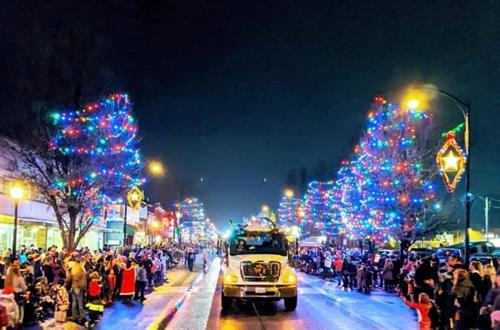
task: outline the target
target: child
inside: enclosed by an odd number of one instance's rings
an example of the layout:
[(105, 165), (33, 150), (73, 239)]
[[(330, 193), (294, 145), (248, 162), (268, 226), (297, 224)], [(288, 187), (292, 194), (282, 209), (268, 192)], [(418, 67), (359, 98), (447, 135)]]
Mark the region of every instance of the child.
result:
[(412, 303), (407, 300), (406, 297), (402, 296), (404, 302), (408, 307), (413, 308), (417, 310), (418, 318), (418, 330), (431, 330), (431, 320), (429, 316), (429, 312), (433, 306), (428, 294), (424, 293), (420, 293), (418, 297), (418, 303)]
[(66, 281), (61, 277), (54, 287), (56, 304), (55, 313), (55, 317), (57, 322), (65, 322), (66, 320), (67, 312), (69, 308), (69, 298), (68, 293), (66, 287)]
[(102, 286), (100, 282), (99, 274), (96, 272), (90, 273), (90, 280), (88, 288), (87, 302), (86, 306), (89, 310), (89, 317), (90, 319), (87, 325), (89, 327), (93, 327), (91, 326), (97, 323), (97, 322), (103, 314), (104, 307), (102, 301), (101, 296), (101, 292)]

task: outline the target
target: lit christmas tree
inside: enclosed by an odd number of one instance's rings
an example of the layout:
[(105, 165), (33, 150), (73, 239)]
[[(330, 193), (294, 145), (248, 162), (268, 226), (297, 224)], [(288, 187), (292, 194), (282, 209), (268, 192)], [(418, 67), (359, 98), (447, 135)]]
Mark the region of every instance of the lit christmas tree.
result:
[(403, 244), (414, 241), (425, 229), (423, 220), (426, 210), (432, 210), (429, 204), (435, 197), (434, 187), (430, 180), (431, 176), (426, 159), (427, 144), (427, 131), (430, 126), (430, 116), (426, 112), (400, 108), (394, 104), (390, 104), (381, 98), (377, 98), (373, 108), (369, 113), (366, 133), (356, 147), (353, 160), (344, 163), (339, 173), (333, 194), (334, 198), (332, 209), (335, 224), (339, 227), (339, 232), (345, 232), (349, 238), (371, 239), (380, 242), (393, 238), (399, 239)]
[(324, 234), (331, 231), (332, 222), (331, 219), (331, 191), (334, 185), (333, 181), (324, 182), (316, 181), (311, 181), (308, 186), (307, 192), (304, 198), (304, 215), (305, 215), (303, 228), (303, 232), (307, 234), (316, 233)]
[(293, 196), (283, 196), (280, 202), (278, 209), (278, 225), (281, 227), (290, 227), (299, 223), (299, 219), (298, 214), (301, 200)]
[(204, 208), (203, 203), (196, 198), (192, 197), (188, 197), (182, 201), (175, 204), (176, 213), (177, 211), (180, 215), (180, 218), (178, 219), (180, 228), (181, 236), (184, 242), (196, 239), (205, 231), (205, 227), (206, 223), (205, 218), (205, 212)]
[(128, 190), (143, 183), (141, 154), (137, 146), (137, 125), (132, 113), (132, 105), (126, 94), (114, 94), (109, 97), (79, 110), (54, 112), (51, 117), (54, 133), (49, 145), (50, 155), (45, 161), (46, 173), (45, 184), (38, 182), (42, 187), (47, 186), (46, 197), (53, 207), (57, 208), (56, 214), (68, 214), (69, 221), (57, 218), (65, 246), (71, 249), (75, 248), (82, 237), (99, 218), (104, 208), (112, 203), (123, 202), (123, 198)]

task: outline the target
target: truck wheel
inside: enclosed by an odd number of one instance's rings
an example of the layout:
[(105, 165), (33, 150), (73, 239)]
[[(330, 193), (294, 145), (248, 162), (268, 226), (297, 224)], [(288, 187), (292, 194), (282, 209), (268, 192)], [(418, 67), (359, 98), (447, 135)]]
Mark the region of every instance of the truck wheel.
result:
[(295, 311), (296, 307), (297, 307), (297, 303), (298, 299), (297, 294), (296, 296), (289, 298), (284, 298), (284, 302), (286, 311), (292, 312), (290, 311)]
[(221, 297), (221, 301), (222, 313), (224, 314), (228, 312), (230, 310), (231, 306), (231, 302), (232, 302), (231, 298), (225, 296), (223, 291), (222, 290)]

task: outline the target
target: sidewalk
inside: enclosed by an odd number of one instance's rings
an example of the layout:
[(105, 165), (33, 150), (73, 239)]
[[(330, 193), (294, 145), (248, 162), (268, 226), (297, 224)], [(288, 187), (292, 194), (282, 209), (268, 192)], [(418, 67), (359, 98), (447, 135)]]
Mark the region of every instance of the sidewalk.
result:
[[(180, 263), (176, 268), (172, 269), (168, 272), (168, 276), (170, 283), (155, 288), (155, 290), (146, 295), (146, 301), (142, 304), (135, 302), (128, 304), (124, 304), (119, 300), (109, 307), (105, 308), (103, 318), (94, 329), (119, 329), (123, 330), (134, 329), (146, 329), (156, 320), (171, 301), (175, 301), (185, 293), (191, 286), (191, 284), (200, 273), (202, 266), (200, 262), (202, 258), (197, 258), (197, 262), (194, 266), (194, 271), (190, 272)], [(30, 330), (41, 329), (70, 330), (82, 330), (86, 328), (72, 322), (67, 322), (63, 324), (57, 323), (53, 320), (49, 320), (38, 326), (29, 328)]]

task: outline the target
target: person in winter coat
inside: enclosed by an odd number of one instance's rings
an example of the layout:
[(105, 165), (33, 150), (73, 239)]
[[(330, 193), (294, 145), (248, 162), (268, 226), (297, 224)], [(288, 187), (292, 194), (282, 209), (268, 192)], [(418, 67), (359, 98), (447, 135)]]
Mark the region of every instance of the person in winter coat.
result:
[(338, 287), (340, 287), (342, 283), (342, 271), (343, 263), (342, 258), (340, 254), (336, 254), (335, 265), (335, 272), (338, 279)]
[(12, 288), (6, 287), (0, 295), (0, 304), (6, 308), (8, 316), (9, 322), (9, 328), (16, 328), (20, 324), (19, 309), (17, 304), (15, 300), (14, 290)]
[(470, 279), (467, 271), (463, 269), (456, 269), (453, 274), (453, 280), (452, 297), (454, 300), (454, 305), (456, 309), (454, 316), (455, 325), (454, 329), (458, 330), (474, 328), (476, 319), (475, 310), (475, 289), (473, 284)]
[(131, 298), (135, 293), (136, 272), (131, 259), (127, 260), (125, 268), (122, 269), (122, 278), (120, 290), (120, 296), (123, 297), (125, 302), (130, 302)]
[(500, 311), (500, 273), (499, 271), (495, 277), (495, 283), (483, 300), (482, 306), (480, 310), (480, 318), (481, 322), (480, 327), (482, 329), (488, 329), (490, 322), (490, 316), (495, 312)]
[(387, 259), (384, 264), (382, 272), (382, 276), (384, 283), (384, 287), (385, 291), (393, 290), (392, 289), (394, 281), (394, 276), (393, 271), (394, 267), (393, 262), (389, 259)]
[(84, 292), (86, 288), (87, 284), (87, 275), (85, 271), (82, 263), (80, 257), (77, 258), (73, 265), (69, 271), (69, 281), (71, 284), (72, 318), (78, 323), (83, 323), (85, 314), (84, 305)]
[(87, 302), (86, 306), (89, 310), (89, 322), (86, 324), (88, 328), (92, 328), (90, 327), (97, 322), (99, 318), (103, 315), (104, 308), (101, 297), (102, 287), (99, 274), (96, 272), (90, 273), (90, 281), (88, 287)]
[(421, 264), (416, 268), (415, 273), (415, 300), (417, 299), (418, 295), (422, 292), (426, 293), (430, 296), (432, 296), (434, 292), (435, 286), (438, 280), (438, 273), (435, 268), (431, 264), (431, 257), (426, 257), (421, 260)]
[(141, 261), (136, 269), (136, 284), (134, 300), (138, 300), (142, 303), (145, 299), (146, 300), (144, 292), (147, 284), (147, 273)]
[(70, 305), (69, 296), (68, 292), (66, 288), (66, 281), (62, 278), (60, 278), (53, 288), (55, 292), (55, 312), (58, 313), (62, 313), (62, 318), (61, 316), (60, 320), (65, 320), (66, 318), (67, 312), (69, 309)]
[(15, 263), (8, 268), (7, 273), (5, 280), (5, 288), (12, 288), (14, 292), (15, 298), (19, 308), (19, 322), (22, 324), (24, 320), (24, 305), (26, 300), (26, 293), (28, 288), (25, 281), (24, 277), (21, 275), (19, 266)]
[(402, 297), (404, 302), (407, 306), (416, 310), (418, 315), (418, 330), (431, 330), (431, 320), (429, 316), (430, 311), (433, 306), (429, 296), (425, 293), (420, 293), (418, 297), (418, 303), (412, 303), (407, 300), (403, 295)]
[(490, 287), (491, 287), (490, 283), (485, 282), (484, 277), (484, 272), (483, 265), (478, 261), (471, 261), (469, 268), (470, 278), (476, 290), (479, 303), (481, 304), (483, 300), (486, 296)]
[(325, 254), (324, 265), (324, 273), (323, 275), (325, 280), (329, 281), (332, 274), (332, 257), (331, 253), (327, 251)]

